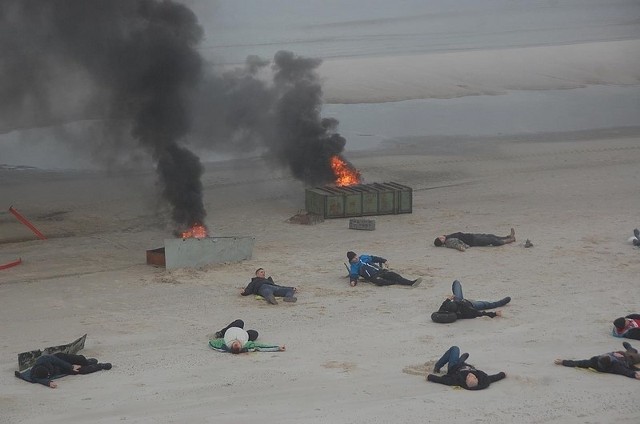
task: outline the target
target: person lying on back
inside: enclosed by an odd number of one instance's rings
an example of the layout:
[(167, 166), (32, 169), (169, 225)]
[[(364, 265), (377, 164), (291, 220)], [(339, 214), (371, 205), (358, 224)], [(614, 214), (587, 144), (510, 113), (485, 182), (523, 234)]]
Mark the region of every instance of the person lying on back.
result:
[(493, 234), (467, 233), (459, 232), (438, 236), (434, 241), (434, 245), (437, 247), (443, 246), (457, 249), (463, 252), (467, 247), (480, 246), (500, 246), (506, 244), (516, 242), (515, 231), (512, 227), (510, 235), (504, 236), (497, 236)]

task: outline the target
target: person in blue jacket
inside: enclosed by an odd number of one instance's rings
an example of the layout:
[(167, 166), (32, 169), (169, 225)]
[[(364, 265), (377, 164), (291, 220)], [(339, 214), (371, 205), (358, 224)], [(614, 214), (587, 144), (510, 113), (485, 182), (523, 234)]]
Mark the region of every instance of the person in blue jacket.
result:
[(350, 265), (350, 285), (353, 287), (357, 285), (358, 278), (360, 277), (379, 286), (385, 286), (398, 284), (416, 287), (422, 282), (422, 278), (418, 278), (414, 280), (408, 280), (397, 273), (386, 269), (387, 259), (377, 256), (364, 254), (359, 256), (354, 251), (348, 251), (347, 255)]

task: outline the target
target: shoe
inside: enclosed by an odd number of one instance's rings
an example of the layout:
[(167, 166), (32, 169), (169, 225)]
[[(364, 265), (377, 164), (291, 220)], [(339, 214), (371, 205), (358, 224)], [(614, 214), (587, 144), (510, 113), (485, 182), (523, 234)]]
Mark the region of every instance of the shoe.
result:
[(441, 371), (441, 369), (439, 367), (435, 366), (434, 365), (433, 373), (436, 374), (440, 373)]
[(527, 248), (533, 247), (533, 245), (529, 239), (528, 238), (525, 242), (524, 247)]
[(463, 363), (468, 359), (469, 355), (469, 353), (464, 353), (460, 356), (459, 361), (459, 363)]
[(223, 338), (224, 337), (224, 333), (221, 331), (219, 331), (215, 333), (214, 336), (215, 339)]
[(422, 278), (417, 278), (419, 279), (414, 280), (411, 286), (414, 287), (416, 287), (420, 285), (422, 281)]
[(633, 230), (633, 232), (635, 236), (635, 237), (640, 239), (640, 230), (636, 228), (636, 229)]
[(512, 238), (514, 242), (516, 241), (515, 234), (515, 229), (513, 228), (511, 228), (510, 234), (511, 240)]
[(110, 370), (112, 368), (112, 364), (110, 363), (103, 363), (99, 364), (96, 365), (98, 365), (104, 370)]
[(507, 304), (511, 301), (511, 297), (508, 296), (504, 298), (499, 302), (503, 305), (500, 306), (503, 306)]
[(297, 298), (292, 296), (293, 297), (284, 297), (283, 300), (284, 302), (288, 302), (295, 303), (297, 300)]
[(98, 364), (98, 360), (95, 358), (87, 358), (87, 365), (94, 365)]
[(265, 299), (267, 300), (267, 302), (273, 305), (277, 305), (278, 303), (273, 294), (269, 294)]

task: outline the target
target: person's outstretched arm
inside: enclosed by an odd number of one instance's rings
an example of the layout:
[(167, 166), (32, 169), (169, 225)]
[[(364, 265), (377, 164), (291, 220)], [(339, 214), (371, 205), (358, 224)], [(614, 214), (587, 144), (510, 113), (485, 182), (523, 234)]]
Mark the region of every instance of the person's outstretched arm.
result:
[(41, 379), (30, 377), (30, 372), (28, 369), (27, 371), (19, 372), (20, 371), (15, 371), (15, 376), (21, 379), (30, 383), (34, 383), (41, 384), (45, 386), (53, 388), (57, 387), (56, 383), (49, 379)]
[(442, 375), (444, 376), (440, 376), (433, 374), (428, 374), (427, 377), (427, 381), (433, 382), (450, 386), (454, 386), (458, 385), (457, 381), (450, 375), (448, 374)]
[(250, 349), (248, 346), (248, 350), (253, 350), (261, 352), (275, 352), (284, 351), (287, 349), (286, 348), (283, 344), (282, 346), (278, 345), (273, 345), (261, 343), (254, 342), (252, 347)]
[(593, 363), (591, 359), (583, 360), (570, 360), (556, 359), (554, 362), (555, 364), (569, 367), (592, 368), (596, 369), (595, 368)]
[(248, 284), (245, 288), (241, 293), (241, 295), (246, 296), (253, 294), (256, 283), (253, 281), (252, 281), (248, 283)]
[(503, 372), (499, 372), (499, 373), (492, 375), (488, 375), (489, 379), (491, 382), (495, 382), (500, 380), (506, 378), (506, 374)]

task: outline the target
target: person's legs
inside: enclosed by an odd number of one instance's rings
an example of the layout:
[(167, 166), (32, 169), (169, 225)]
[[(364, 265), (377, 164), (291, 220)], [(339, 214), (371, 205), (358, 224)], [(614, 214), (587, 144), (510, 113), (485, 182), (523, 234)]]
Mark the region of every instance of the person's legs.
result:
[(295, 292), (293, 287), (274, 286), (275, 288), (273, 291), (274, 296), (286, 298), (294, 297)]
[[(84, 366), (89, 365), (94, 361), (89, 361), (85, 356), (81, 355), (70, 354), (59, 352), (53, 355), (60, 359), (73, 365), (79, 365)], [(96, 362), (97, 364), (97, 359)]]
[(509, 303), (511, 299), (510, 297), (506, 297), (498, 301), (492, 302), (488, 301), (470, 300), (469, 301), (474, 309), (481, 310), (492, 309), (503, 306)]
[[(484, 245), (500, 246), (503, 245), (508, 242), (509, 238), (507, 237), (502, 237), (491, 234), (483, 234), (482, 237), (483, 243), (487, 243)], [(477, 237), (476, 240), (478, 239)]]
[(509, 243), (515, 242), (515, 231), (512, 227), (510, 235), (502, 237), (491, 234), (474, 234), (474, 245), (479, 246), (490, 246), (488, 245), (496, 246), (500, 246)]
[(463, 295), (462, 286), (459, 280), (454, 280), (454, 281), (452, 285), (452, 291), (454, 296), (454, 300), (462, 300), (464, 299)]
[[(471, 303), (472, 307), (477, 310), (492, 309), (503, 306), (510, 302), (511, 298), (510, 297), (506, 297), (496, 302), (473, 300), (466, 299)], [(452, 285), (452, 290), (455, 300), (463, 300), (464, 298), (461, 284), (459, 280), (455, 280)]]
[(378, 286), (384, 286), (395, 285), (396, 283), (395, 281), (389, 280), (381, 276), (384, 274), (382, 272), (380, 273), (374, 277), (368, 278), (367, 280), (374, 284)]
[(243, 320), (239, 319), (237, 319), (221, 330), (215, 333), (215, 338), (220, 338), (224, 337), (225, 332), (230, 328), (234, 327), (243, 328), (244, 328), (244, 324)]
[(83, 366), (82, 365), (78, 371), (78, 374), (88, 374), (102, 370), (109, 370), (113, 367), (111, 363), (99, 363), (97, 364)]
[(626, 351), (629, 351), (633, 353), (638, 353), (637, 349), (633, 348), (630, 343), (625, 341), (622, 344)]
[(625, 350), (626, 351), (622, 352), (628, 362), (633, 365), (640, 363), (640, 355), (637, 350), (638, 349), (633, 348), (628, 342), (623, 342), (623, 346)]
[(399, 274), (395, 272), (387, 270), (384, 270), (379, 273), (377, 277), (379, 277), (385, 280), (393, 282), (394, 284), (407, 285), (413, 285), (414, 281), (406, 279)]
[(448, 369), (452, 368), (459, 362), (460, 356), (460, 351), (459, 347), (455, 346), (451, 346), (436, 363), (434, 367), (434, 372), (439, 372), (444, 365), (448, 363)]
[(274, 286), (269, 284), (264, 284), (260, 287), (259, 291), (259, 295), (263, 297), (269, 303), (274, 305), (278, 303), (275, 298), (274, 291)]
[(53, 355), (57, 356), (56, 357), (74, 365), (80, 365), (80, 368), (78, 370), (78, 374), (87, 374), (102, 370), (108, 370), (112, 368), (112, 365), (109, 363), (98, 363), (96, 358), (89, 358), (89, 359), (82, 355), (67, 354), (65, 353), (59, 352)]

